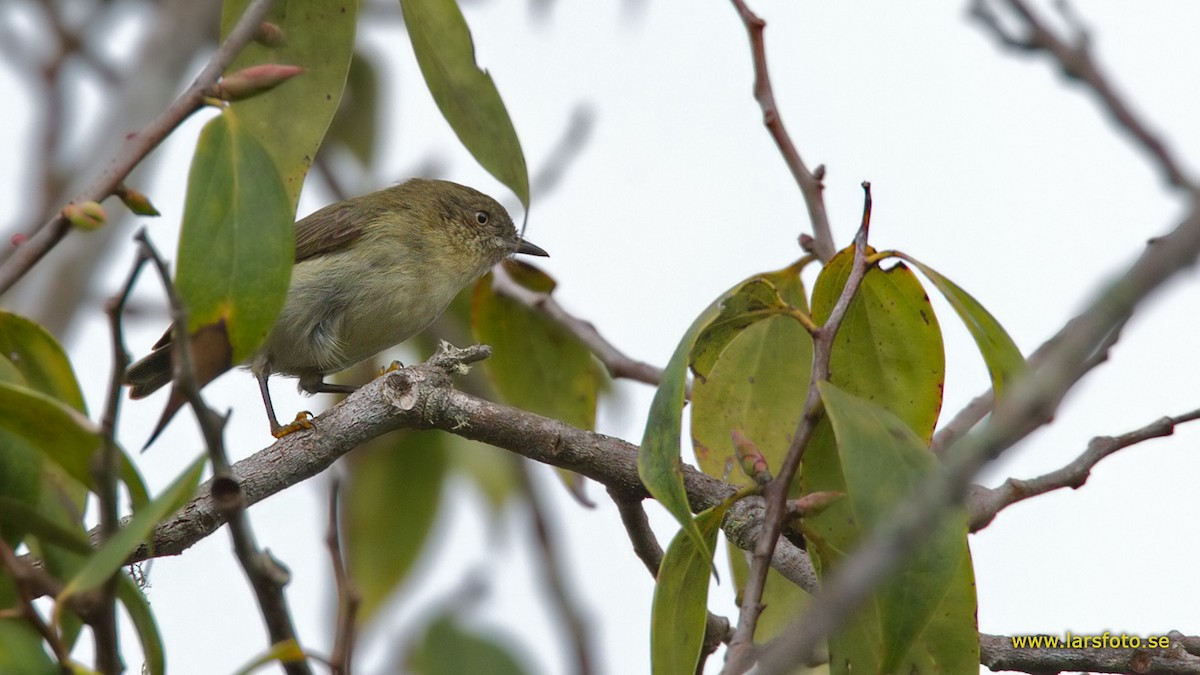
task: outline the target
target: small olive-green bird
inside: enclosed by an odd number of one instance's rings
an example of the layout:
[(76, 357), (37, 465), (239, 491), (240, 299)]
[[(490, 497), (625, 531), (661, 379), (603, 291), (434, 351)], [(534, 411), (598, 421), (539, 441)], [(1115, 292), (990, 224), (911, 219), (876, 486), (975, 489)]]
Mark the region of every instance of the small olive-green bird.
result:
[[(348, 393), (356, 388), (324, 382), (324, 376), (345, 369), (417, 334), (440, 316), (454, 297), (498, 262), (515, 253), (548, 256), (544, 250), (520, 238), (507, 211), (492, 198), (469, 187), (442, 180), (412, 179), (399, 185), (332, 204), (296, 222), (295, 262), (285, 303), (265, 342), (245, 364), (257, 378), (273, 434), (279, 437), (298, 427), (277, 422), (266, 383), (272, 372), (299, 378), (299, 388), (306, 393)], [(169, 329), (148, 355), (128, 368), (126, 379), (134, 399), (143, 398), (172, 381), (172, 341)], [(234, 366), (223, 327), (210, 327), (192, 335), (193, 366), (201, 387)], [(176, 386), (147, 445), (151, 444), (185, 401), (184, 393)]]

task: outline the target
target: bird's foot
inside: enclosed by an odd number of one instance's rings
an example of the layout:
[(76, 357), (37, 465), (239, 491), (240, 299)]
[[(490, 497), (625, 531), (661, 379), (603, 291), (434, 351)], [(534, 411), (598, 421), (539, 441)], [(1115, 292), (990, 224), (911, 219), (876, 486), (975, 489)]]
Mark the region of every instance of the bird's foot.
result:
[(295, 432), (302, 430), (314, 428), (313, 417), (312, 413), (308, 411), (302, 411), (298, 413), (293, 421), (287, 424), (278, 426), (272, 430), (272, 435), (278, 439)]
[(376, 377), (380, 377), (388, 373), (393, 372), (400, 369), (404, 367), (402, 363), (397, 360), (393, 360), (388, 366), (381, 368), (379, 372)]

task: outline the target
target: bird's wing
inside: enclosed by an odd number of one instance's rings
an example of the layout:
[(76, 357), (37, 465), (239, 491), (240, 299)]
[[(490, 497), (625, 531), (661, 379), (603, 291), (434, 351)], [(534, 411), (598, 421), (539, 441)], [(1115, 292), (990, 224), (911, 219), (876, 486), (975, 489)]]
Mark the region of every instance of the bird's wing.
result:
[(354, 198), (333, 204), (317, 211), (297, 222), (295, 231), (296, 243), (295, 263), (322, 255), (341, 248), (362, 236), (370, 224), (386, 209), (363, 203), (362, 198)]

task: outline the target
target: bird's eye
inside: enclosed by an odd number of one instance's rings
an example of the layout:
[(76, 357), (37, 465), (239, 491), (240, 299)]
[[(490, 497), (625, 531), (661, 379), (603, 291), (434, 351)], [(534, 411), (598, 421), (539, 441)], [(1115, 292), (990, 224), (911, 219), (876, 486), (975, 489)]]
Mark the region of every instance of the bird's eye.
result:
[(477, 211), (475, 214), (475, 219), (479, 225), (486, 225), (489, 221), (489, 216), (487, 212), (481, 211)]

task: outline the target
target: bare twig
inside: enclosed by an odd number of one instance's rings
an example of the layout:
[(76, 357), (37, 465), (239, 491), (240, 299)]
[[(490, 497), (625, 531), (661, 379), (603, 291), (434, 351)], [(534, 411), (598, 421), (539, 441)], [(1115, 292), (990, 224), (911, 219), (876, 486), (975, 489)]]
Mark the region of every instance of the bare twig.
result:
[(1012, 671), (1043, 675), (1065, 672), (1114, 673), (1153, 673), (1161, 675), (1182, 675), (1200, 672), (1200, 658), (1188, 652), (1182, 643), (1173, 636), (1169, 648), (1146, 648), (1144, 639), (1142, 648), (1097, 648), (1039, 647), (1015, 646), (1014, 637), (980, 634), (980, 663), (994, 671)]
[[(108, 166), (73, 202), (101, 201), (111, 195), (137, 165), (182, 122), (204, 105), (204, 91), (216, 81), (245, 45), (252, 39), (274, 0), (254, 0), (214, 56), (189, 87), (157, 118), (140, 131), (127, 137), (120, 150)], [(57, 212), (53, 217), (38, 227), (0, 263), (0, 295), (8, 290), (70, 231), (70, 223)]]
[[(122, 325), (123, 312), (139, 274), (149, 259), (144, 250), (139, 247), (138, 254), (119, 295), (110, 299), (106, 306), (112, 341), (113, 364), (101, 426), (103, 441), (99, 464), (96, 470), (100, 513), (100, 532), (102, 542), (114, 536), (119, 531), (118, 503), (119, 451), (115, 436), (123, 382), (131, 358), (125, 347)], [(95, 634), (97, 670), (106, 673), (116, 673), (123, 669), (120, 662), (116, 617), (116, 576), (103, 586), (99, 602), (100, 610), (91, 617), (91, 624)]]
[(493, 270), (493, 283), (495, 291), (521, 302), (546, 315), (571, 333), (587, 346), (604, 365), (611, 377), (629, 379), (657, 386), (662, 377), (663, 369), (627, 356), (604, 338), (590, 322), (577, 318), (568, 312), (550, 295), (529, 290), (514, 282), (500, 265)]
[(755, 73), (754, 94), (763, 112), (763, 120), (799, 187), (804, 198), (813, 228), (812, 252), (822, 261), (828, 261), (835, 255), (836, 248), (823, 200), (823, 167), (818, 166), (816, 171), (810, 171), (803, 161), (784, 125), (775, 101), (766, 60), (764, 37), (765, 22), (751, 11), (743, 0), (732, 0), (747, 30), (751, 48)]
[(1045, 365), (1016, 383), (1008, 396), (997, 405), (993, 415), (975, 432), (957, 441), (945, 454), (944, 462), (908, 496), (859, 548), (826, 577), (810, 608), (785, 631), (788, 641), (775, 641), (764, 653), (759, 665), (761, 673), (786, 673), (796, 664), (807, 662), (820, 644), (849, 618), (875, 587), (927, 539), (949, 507), (962, 501), (970, 480), (980, 468), (1050, 419), (1065, 395), (1086, 372), (1087, 360), (1121, 324), (1125, 323), (1143, 300), (1177, 272), (1195, 263), (1200, 250), (1200, 211), (1195, 209), (1169, 234), (1154, 241), (1124, 274), (1106, 286), (1047, 353)]
[(589, 675), (594, 672), (594, 658), (587, 624), (574, 598), (558, 557), (558, 553), (545, 513), (545, 507), (530, 474), (530, 467), (524, 459), (514, 458), (517, 468), (517, 476), (525, 495), (532, 528), (536, 539), (536, 549), (540, 557), (546, 588), (555, 609), (562, 620), (574, 657), (574, 671), (580, 675)]
[[(283, 588), (290, 581), (288, 570), (265, 550), (260, 550), (245, 512), (247, 504), (241, 483), (230, 464), (224, 446), (223, 429), (227, 417), (218, 414), (206, 405), (200, 392), (192, 365), (186, 313), (183, 303), (170, 279), (166, 264), (150, 243), (143, 230), (136, 237), (142, 249), (154, 264), (169, 298), (173, 325), (173, 343), (177, 345), (173, 376), (174, 383), (185, 395), (195, 414), (205, 440), (214, 475), (208, 485), (214, 504), (228, 524), (236, 555), (253, 589), (272, 643), (298, 642)], [(291, 675), (312, 675), (307, 660), (282, 662), (284, 669)]]
[(356, 615), (361, 602), (361, 594), (347, 571), (340, 543), (340, 519), (338, 511), (340, 480), (335, 477), (330, 484), (328, 503), (328, 521), (326, 535), (326, 542), (334, 573), (338, 603), (336, 620), (335, 641), (329, 659), (330, 668), (333, 675), (350, 675), (353, 671), (352, 666), (356, 632)]
[(826, 322), (813, 335), (814, 350), (812, 372), (804, 410), (783, 463), (777, 474), (763, 489), (766, 511), (762, 530), (750, 561), (750, 569), (743, 592), (737, 629), (730, 644), (724, 673), (744, 673), (754, 662), (754, 632), (763, 607), (761, 603), (769, 567), (785, 521), (787, 497), (807, 444), (823, 412), (818, 383), (828, 379), (831, 353), (838, 330), (869, 268), (866, 252), (871, 210), (870, 184), (864, 181), (864, 207), (862, 223), (855, 238), (855, 250), (852, 265), (843, 289)]
[(1075, 34), (1065, 39), (1058, 36), (1043, 23), (1023, 0), (1001, 0), (1024, 27), (1024, 35), (1017, 36), (1004, 27), (987, 0), (973, 0), (971, 14), (1005, 46), (1024, 51), (1043, 51), (1054, 57), (1065, 77), (1084, 83), (1100, 101), (1102, 109), (1150, 155), (1167, 181), (1173, 186), (1189, 192), (1194, 191), (1195, 185), (1165, 144), (1133, 110), (1131, 106), (1119, 95), (1092, 57), (1089, 35), (1079, 27), (1073, 14), (1068, 16), (1068, 23), (1073, 25)]
[(986, 527), (1000, 511), (1015, 503), (1059, 489), (1069, 487), (1075, 490), (1085, 484), (1093, 467), (1104, 458), (1122, 449), (1150, 439), (1172, 435), (1177, 425), (1200, 418), (1200, 409), (1178, 416), (1161, 418), (1147, 425), (1116, 437), (1106, 436), (1093, 438), (1084, 453), (1065, 466), (1036, 478), (1025, 480), (1009, 478), (999, 487), (992, 489), (974, 485), (968, 501), (970, 516), (970, 528), (973, 533)]

